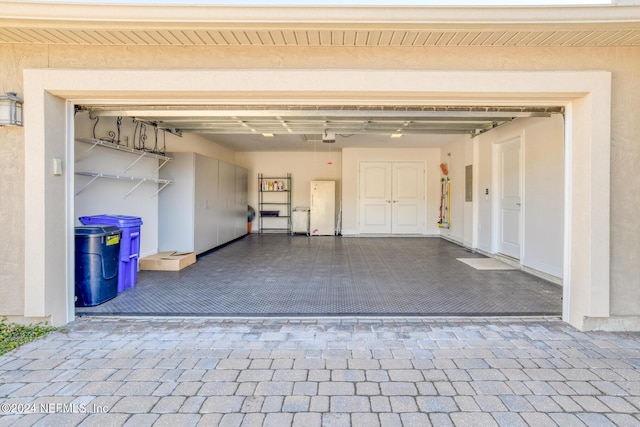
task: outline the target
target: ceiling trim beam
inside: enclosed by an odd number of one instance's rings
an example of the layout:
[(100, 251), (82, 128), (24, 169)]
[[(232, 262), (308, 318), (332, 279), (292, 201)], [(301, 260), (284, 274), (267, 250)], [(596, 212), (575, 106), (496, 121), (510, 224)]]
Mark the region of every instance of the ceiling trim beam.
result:
[(478, 135), (517, 118), (530, 117), (546, 117), (564, 112), (563, 107), (557, 106), (405, 106), (375, 105), (371, 106), (299, 105), (284, 106), (280, 105), (209, 105), (205, 106), (183, 105), (135, 105), (129, 106), (107, 105), (79, 105), (77, 111), (88, 111), (92, 117), (130, 117), (152, 123), (159, 128), (186, 133), (219, 134), (303, 134), (328, 132), (342, 134), (465, 134)]
[(295, 106), (285, 109), (280, 106), (265, 106), (258, 109), (254, 106), (241, 107), (233, 105), (233, 109), (226, 109), (220, 106), (201, 106), (160, 105), (154, 106), (77, 106), (78, 111), (90, 111), (95, 116), (179, 117), (193, 118), (202, 117), (246, 118), (253, 117), (276, 117), (281, 120), (298, 117), (338, 117), (342, 118), (349, 117), (359, 118), (374, 117), (383, 117), (390, 120), (407, 119), (414, 117), (426, 118), (431, 117), (447, 119), (474, 118), (490, 119), (504, 117), (544, 117), (551, 114), (564, 113), (564, 108), (560, 106), (538, 107), (506, 107), (492, 106), (488, 107), (468, 106), (441, 106), (399, 107), (377, 106), (356, 107), (350, 106), (322, 108), (324, 106)]
[[(440, 135), (457, 134), (475, 134), (475, 129), (458, 129), (442, 128), (438, 129), (434, 128), (433, 129), (415, 130), (404, 130), (400, 133), (409, 135), (436, 134)], [(235, 131), (229, 130), (219, 131), (208, 129), (191, 130), (191, 132), (197, 134), (234, 134), (238, 135), (245, 134), (251, 134), (272, 133), (277, 134), (277, 132), (258, 131), (254, 132), (248, 132), (239, 130)], [(371, 130), (360, 130), (351, 132), (346, 130), (336, 130), (332, 132), (338, 135), (361, 134), (374, 134), (378, 135), (396, 133), (390, 131), (385, 133), (383, 132)], [(306, 133), (302, 131), (285, 132), (287, 133), (280, 132), (279, 134), (299, 135), (316, 133), (321, 134), (320, 131), (314, 133), (314, 129), (307, 129)], [(182, 129), (181, 129), (183, 133), (187, 131)], [(333, 131), (328, 128), (329, 133)]]

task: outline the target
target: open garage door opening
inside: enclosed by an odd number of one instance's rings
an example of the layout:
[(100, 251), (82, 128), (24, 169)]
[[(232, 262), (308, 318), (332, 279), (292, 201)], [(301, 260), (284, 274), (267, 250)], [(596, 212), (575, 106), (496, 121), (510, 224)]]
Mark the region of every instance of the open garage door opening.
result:
[[(609, 246), (600, 243), (609, 241), (609, 182), (611, 73), (596, 71), (541, 72), (365, 70), (101, 70), (102, 79), (95, 79), (95, 70), (30, 69), (24, 71), (25, 91), (25, 115), (39, 126), (24, 127), (25, 150), (30, 154), (25, 160), (25, 216), (31, 219), (25, 235), (25, 316), (50, 318), (53, 324), (63, 324), (74, 319), (74, 229), (76, 224), (75, 191), (75, 157), (74, 112), (77, 105), (311, 105), (448, 105), (561, 106), (565, 108), (564, 132), (563, 281), (563, 319), (579, 328), (590, 328), (602, 319), (609, 319)], [(344, 147), (337, 156), (337, 146), (326, 154), (318, 150), (305, 152), (309, 162), (294, 162), (275, 151), (235, 152), (217, 143), (216, 153), (225, 163), (250, 166), (260, 161), (300, 176), (290, 165), (306, 168), (311, 164), (339, 166), (342, 236), (359, 236), (358, 211), (359, 170), (362, 162), (379, 161), (398, 162), (407, 160), (407, 149)], [(476, 146), (516, 120), (456, 145), (456, 149), (426, 148), (436, 152), (425, 165), (426, 180), (437, 188), (425, 188), (426, 198), (437, 196), (440, 190), (440, 163), (447, 163), (451, 175), (471, 164), (475, 202), (467, 209), (451, 209), (451, 228), (437, 229), (438, 235), (480, 247), (480, 242), (493, 242), (480, 218), (485, 213), (478, 202), (487, 195), (479, 165), (494, 155), (492, 151), (477, 150)], [(438, 223), (439, 201), (434, 205), (427, 201), (425, 229)], [(48, 174), (45, 167), (55, 158), (63, 160), (63, 175)], [(508, 142), (518, 135), (498, 135), (495, 140), (488, 139), (491, 147)], [(526, 152), (531, 131), (524, 130), (524, 160), (536, 158)], [(248, 195), (253, 197), (257, 179), (248, 176)], [(455, 235), (455, 224), (470, 224), (459, 234)], [(206, 150), (212, 143), (202, 141), (192, 143)], [(528, 239), (525, 229), (524, 242), (526, 260)], [(461, 172), (458, 182), (465, 183), (465, 175)], [(530, 182), (525, 174), (523, 182), (525, 189)], [(457, 187), (451, 177), (452, 195)], [(461, 212), (465, 214), (456, 220), (453, 215)], [(421, 161), (410, 153), (410, 161)], [(525, 211), (525, 227), (530, 219)], [(67, 242), (61, 251), (60, 242)]]
[[(437, 316), (558, 315), (562, 313), (564, 198), (564, 110), (563, 106), (373, 105), (161, 105), (150, 101), (134, 105), (76, 104), (75, 137), (74, 222), (80, 226), (79, 218), (107, 214), (141, 219), (139, 252), (128, 247), (121, 270), (158, 253), (178, 254), (162, 268), (177, 268), (179, 256), (198, 255), (196, 263), (178, 271), (148, 271), (144, 268), (109, 300), (91, 307), (77, 307), (77, 314), (222, 316), (415, 315)], [(293, 228), (292, 213), (310, 208), (313, 181), (335, 182), (334, 227), (330, 236), (311, 236)], [(280, 199), (261, 200), (262, 177), (280, 178), (290, 176), (281, 193), (264, 196), (290, 198), (282, 209)], [(267, 234), (267, 225), (257, 220), (248, 228), (248, 206), (261, 215), (276, 209), (283, 233)]]

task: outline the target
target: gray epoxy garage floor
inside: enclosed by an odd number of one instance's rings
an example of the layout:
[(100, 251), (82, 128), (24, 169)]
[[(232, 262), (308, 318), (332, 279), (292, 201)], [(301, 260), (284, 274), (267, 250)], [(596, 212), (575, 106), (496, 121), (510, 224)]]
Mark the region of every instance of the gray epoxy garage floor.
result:
[(178, 272), (139, 271), (137, 286), (121, 293), (114, 299), (96, 307), (75, 309), (78, 315), (186, 315), (203, 316), (382, 315), (560, 315), (562, 308), (562, 287), (518, 270), (502, 271), (479, 271), (455, 259), (481, 256), (440, 238), (326, 237), (291, 236), (282, 234), (257, 235), (252, 234), (199, 258), (195, 264)]

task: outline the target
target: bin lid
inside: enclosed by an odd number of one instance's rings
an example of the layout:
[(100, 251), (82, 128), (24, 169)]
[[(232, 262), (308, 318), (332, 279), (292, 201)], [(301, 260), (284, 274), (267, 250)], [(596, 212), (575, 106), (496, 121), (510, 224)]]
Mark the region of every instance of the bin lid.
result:
[(121, 227), (133, 227), (142, 225), (142, 218), (134, 216), (118, 215), (100, 214), (102, 215), (84, 216), (79, 218), (82, 223), (86, 225), (97, 224), (102, 224), (115, 225)]
[(75, 227), (75, 236), (93, 236), (97, 237), (113, 235), (117, 234), (121, 234), (122, 232), (119, 228), (115, 226), (105, 225), (99, 225), (97, 226), (79, 226)]

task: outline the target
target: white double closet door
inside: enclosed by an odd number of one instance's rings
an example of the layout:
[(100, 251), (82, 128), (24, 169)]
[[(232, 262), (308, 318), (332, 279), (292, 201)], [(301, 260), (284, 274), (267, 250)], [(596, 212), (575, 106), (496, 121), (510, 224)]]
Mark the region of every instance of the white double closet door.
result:
[(360, 214), (359, 229), (360, 233), (395, 234), (420, 234), (424, 232), (425, 220), (425, 170), (424, 163), (418, 162), (360, 162), (359, 194), (360, 202)]

